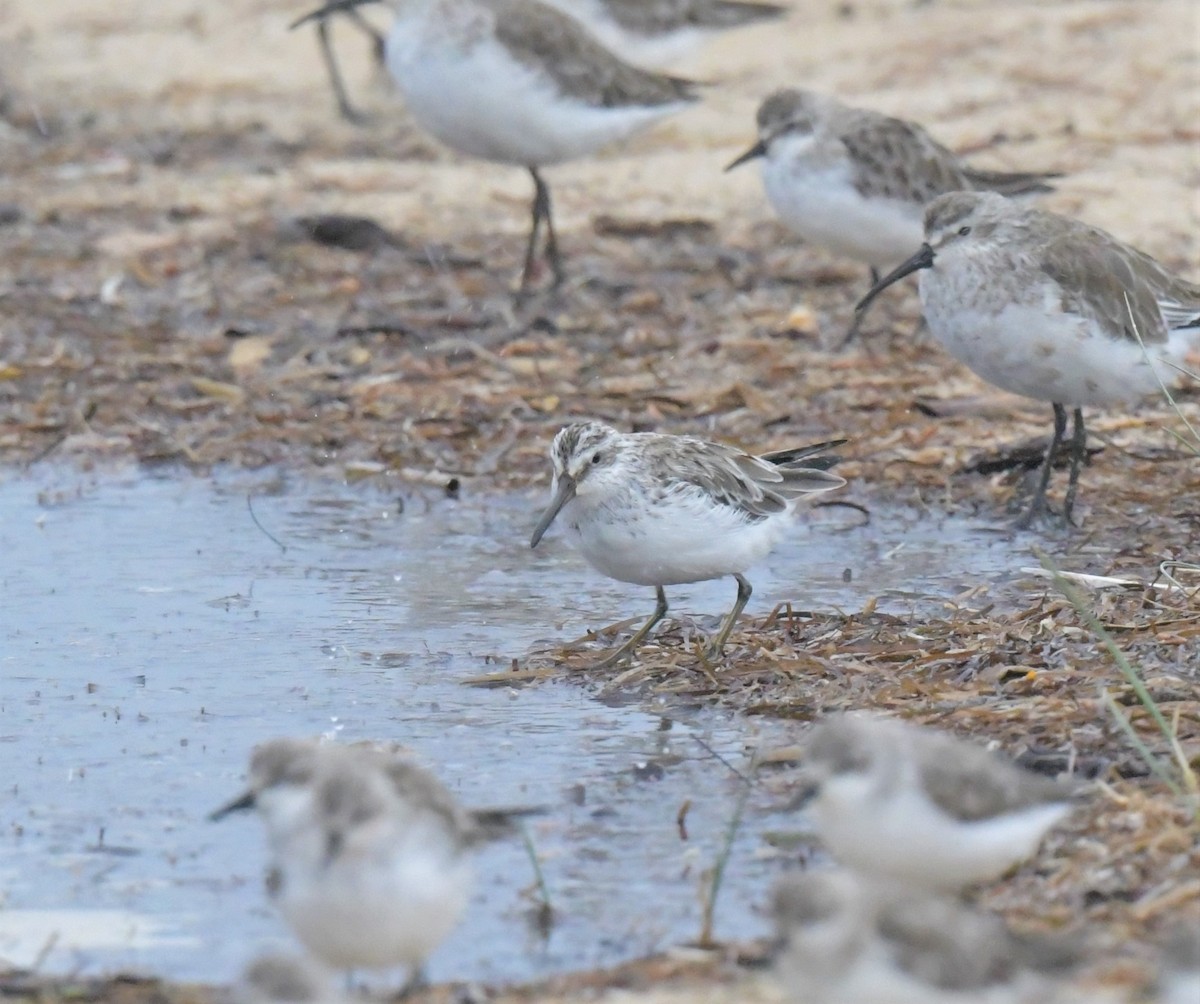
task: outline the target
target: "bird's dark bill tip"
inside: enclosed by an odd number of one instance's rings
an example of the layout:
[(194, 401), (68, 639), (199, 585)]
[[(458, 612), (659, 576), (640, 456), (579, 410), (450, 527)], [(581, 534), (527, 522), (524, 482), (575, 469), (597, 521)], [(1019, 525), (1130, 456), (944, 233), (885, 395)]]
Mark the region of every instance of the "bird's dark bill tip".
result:
[(248, 810), (254, 808), (256, 801), (255, 792), (248, 791), (233, 800), (210, 813), (208, 817), (210, 822), (217, 822), (234, 813)]
[(309, 22), (323, 21), (334, 14), (352, 9), (368, 3), (379, 2), (379, 0), (331, 0), (331, 1), (293, 21), (289, 26), (289, 30), (293, 30)]
[(532, 534), (530, 544), (531, 548), (536, 548), (546, 531), (565, 505), (575, 497), (576, 485), (573, 479), (563, 476), (559, 480), (557, 489), (553, 498), (539, 519)]
[(765, 142), (761, 140), (760, 141), (729, 163), (724, 169), (725, 172), (729, 172), (747, 162), (765, 156), (767, 150)]
[(933, 264), (935, 256), (931, 246), (925, 242), (918, 251), (903, 263), (877, 281), (856, 305), (854, 310), (858, 314), (862, 314), (878, 295), (891, 285), (895, 283), (912, 273), (922, 269), (930, 268)]
[(540, 542), (553, 519), (553, 515), (544, 514), (535, 528), (531, 536), (530, 545), (531, 549), (535, 549)]

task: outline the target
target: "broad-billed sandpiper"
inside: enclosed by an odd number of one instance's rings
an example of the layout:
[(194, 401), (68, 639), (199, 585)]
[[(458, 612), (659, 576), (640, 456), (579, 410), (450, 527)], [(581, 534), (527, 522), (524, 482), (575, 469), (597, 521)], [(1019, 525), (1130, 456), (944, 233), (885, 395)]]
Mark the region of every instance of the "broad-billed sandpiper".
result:
[(549, 526), (561, 513), (572, 541), (594, 568), (616, 580), (655, 587), (657, 602), (653, 616), (599, 666), (612, 665), (631, 653), (668, 611), (664, 586), (733, 576), (738, 583), (737, 600), (713, 640), (707, 655), (718, 659), (736, 619), (753, 592), (742, 572), (770, 552), (789, 525), (800, 500), (845, 486), (845, 479), (827, 472), (841, 458), (819, 455), (845, 442), (838, 440), (757, 457), (734, 447), (690, 437), (651, 433), (624, 434), (597, 421), (569, 425), (558, 432), (549, 451), (553, 467), (552, 496), (531, 537), (535, 548)]

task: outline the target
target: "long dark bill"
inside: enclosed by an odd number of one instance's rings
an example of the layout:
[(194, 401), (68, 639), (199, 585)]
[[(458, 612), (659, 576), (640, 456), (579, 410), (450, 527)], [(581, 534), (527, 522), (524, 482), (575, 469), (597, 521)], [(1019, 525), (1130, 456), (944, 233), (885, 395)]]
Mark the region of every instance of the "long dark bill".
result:
[(561, 510), (569, 501), (575, 497), (576, 489), (575, 481), (563, 474), (559, 479), (557, 491), (540, 518), (533, 532), (530, 547), (535, 549), (548, 528)]
[(914, 255), (878, 281), (856, 305), (855, 312), (860, 318), (876, 297), (887, 288), (910, 274), (919, 270), (929, 268), (933, 265), (935, 255), (929, 243), (924, 243)]
[(320, 8), (305, 15), (295, 21), (289, 26), (289, 30), (293, 30), (311, 21), (320, 21), (338, 13), (351, 10), (357, 7), (370, 3), (382, 2), (382, 0), (333, 0)]
[(235, 812), (245, 811), (254, 808), (256, 800), (255, 793), (250, 790), (209, 814), (208, 819), (212, 822), (216, 822)]
[(724, 169), (725, 173), (752, 160), (765, 156), (767, 151), (767, 147), (765, 142), (761, 140), (727, 165)]

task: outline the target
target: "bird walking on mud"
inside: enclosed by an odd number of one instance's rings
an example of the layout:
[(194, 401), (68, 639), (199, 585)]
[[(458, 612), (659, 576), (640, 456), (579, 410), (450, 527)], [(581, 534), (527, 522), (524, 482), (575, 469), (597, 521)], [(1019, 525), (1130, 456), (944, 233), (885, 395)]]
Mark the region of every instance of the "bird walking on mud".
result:
[[(537, 0), (391, 0), (396, 14), (386, 42), (386, 64), (412, 115), (424, 129), (452, 149), (475, 158), (527, 168), (534, 185), (530, 228), (520, 289), (527, 291), (535, 279), (541, 230), (545, 227), (545, 252), (557, 286), (565, 277), (552, 210), (550, 192), (541, 169), (586, 156), (689, 106), (697, 99), (691, 82), (631, 66), (604, 47), (578, 21)], [(381, 0), (335, 0), (295, 22), (295, 26)]]
[[(771, 204), (783, 224), (808, 243), (869, 265), (872, 285), (879, 281), (880, 271), (906, 258), (921, 241), (924, 206), (937, 195), (962, 190), (997, 191), (1011, 196), (1050, 192), (1047, 181), (1060, 175), (1046, 172), (1000, 172), (977, 169), (932, 138), (922, 126), (869, 109), (850, 106), (830, 96), (791, 88), (774, 92), (763, 101), (757, 113), (759, 141), (727, 166), (726, 171), (756, 159), (761, 160), (763, 184)], [(855, 335), (862, 315), (858, 313), (842, 344)]]

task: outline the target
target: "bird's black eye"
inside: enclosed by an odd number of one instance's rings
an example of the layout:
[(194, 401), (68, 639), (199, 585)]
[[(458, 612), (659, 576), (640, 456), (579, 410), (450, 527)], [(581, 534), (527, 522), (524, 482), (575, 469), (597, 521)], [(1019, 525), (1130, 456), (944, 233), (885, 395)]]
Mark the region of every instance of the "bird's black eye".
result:
[(971, 226), (961, 226), (958, 231), (958, 235), (964, 237), (971, 233)]
[(600, 452), (597, 452), (592, 455), (591, 462), (594, 466), (601, 462), (602, 456)]

